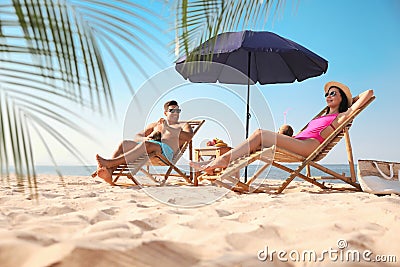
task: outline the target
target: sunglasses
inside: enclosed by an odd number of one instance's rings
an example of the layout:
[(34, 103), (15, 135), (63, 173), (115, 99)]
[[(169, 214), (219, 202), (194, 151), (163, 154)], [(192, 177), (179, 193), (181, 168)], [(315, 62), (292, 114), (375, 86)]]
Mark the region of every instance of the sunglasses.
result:
[(179, 113), (177, 114), (181, 113), (181, 109), (169, 109), (168, 111), (171, 113)]
[(328, 93), (325, 93), (325, 97), (331, 96), (332, 97), (336, 96), (337, 92), (336, 94), (336, 91), (332, 91)]

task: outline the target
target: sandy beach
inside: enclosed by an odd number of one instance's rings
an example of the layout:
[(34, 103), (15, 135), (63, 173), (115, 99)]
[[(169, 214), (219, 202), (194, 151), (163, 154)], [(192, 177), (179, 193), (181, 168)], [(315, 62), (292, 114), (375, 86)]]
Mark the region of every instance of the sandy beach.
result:
[[(38, 200), (33, 200), (29, 193), (3, 181), (0, 192), (0, 267), (30, 266), (41, 266), (333, 266), (400, 266), (400, 245), (398, 237), (400, 230), (399, 195), (380, 196), (358, 192), (324, 192), (306, 183), (296, 181), (284, 194), (272, 195), (263, 193), (255, 194), (239, 194), (214, 186), (171, 186), (143, 189), (128, 186), (112, 187), (97, 179), (80, 176), (64, 176), (64, 184), (58, 176), (42, 175), (38, 178)], [(358, 252), (361, 259), (356, 258)]]

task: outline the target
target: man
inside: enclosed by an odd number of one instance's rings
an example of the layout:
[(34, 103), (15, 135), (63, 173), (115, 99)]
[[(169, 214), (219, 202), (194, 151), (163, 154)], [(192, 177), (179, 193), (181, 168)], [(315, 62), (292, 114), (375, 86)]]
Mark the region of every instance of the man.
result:
[[(165, 118), (161, 118), (156, 122), (149, 124), (144, 131), (138, 133), (133, 141), (129, 140), (125, 140), (121, 143), (111, 159), (105, 159), (97, 154), (96, 159), (98, 163), (98, 170), (92, 176), (97, 175), (108, 183), (114, 185), (112, 178), (113, 171), (121, 164), (134, 161), (138, 158), (145, 154), (149, 154), (154, 152), (161, 153), (170, 160), (172, 160), (173, 156), (178, 152), (181, 144), (192, 139), (193, 135), (193, 131), (189, 124), (179, 122), (179, 118), (181, 110), (176, 100), (172, 100), (164, 103), (164, 112)], [(159, 137), (156, 141), (154, 137), (158, 135)]]

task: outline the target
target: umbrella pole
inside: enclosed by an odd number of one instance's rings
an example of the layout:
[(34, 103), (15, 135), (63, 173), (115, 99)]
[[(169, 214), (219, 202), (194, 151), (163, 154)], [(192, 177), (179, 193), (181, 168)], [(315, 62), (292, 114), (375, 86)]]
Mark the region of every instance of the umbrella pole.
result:
[[(247, 74), (248, 79), (247, 90), (247, 105), (246, 124), (246, 139), (248, 138), (249, 132), (249, 120), (251, 116), (250, 111), (250, 103), (249, 105), (250, 97), (250, 76), (251, 58), (251, 52), (248, 52), (248, 67), (247, 71), (248, 75)], [(245, 175), (244, 182), (247, 183), (247, 176), (248, 178), (247, 171), (247, 165), (245, 168)]]
[(250, 111), (250, 103), (249, 105), (250, 97), (250, 75), (251, 57), (251, 52), (248, 52), (248, 70), (247, 68), (248, 76), (247, 93), (247, 106), (246, 123), (246, 140), (248, 137), (249, 133), (249, 120), (251, 116)]

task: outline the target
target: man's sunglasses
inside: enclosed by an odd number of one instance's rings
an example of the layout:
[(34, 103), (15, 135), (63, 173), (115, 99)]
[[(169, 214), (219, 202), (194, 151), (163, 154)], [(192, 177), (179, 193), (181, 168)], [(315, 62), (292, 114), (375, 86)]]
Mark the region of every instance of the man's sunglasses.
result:
[(332, 91), (328, 93), (325, 93), (325, 97), (331, 96), (332, 97), (336, 96), (336, 91)]
[(168, 111), (171, 113), (181, 113), (181, 109), (169, 109)]

